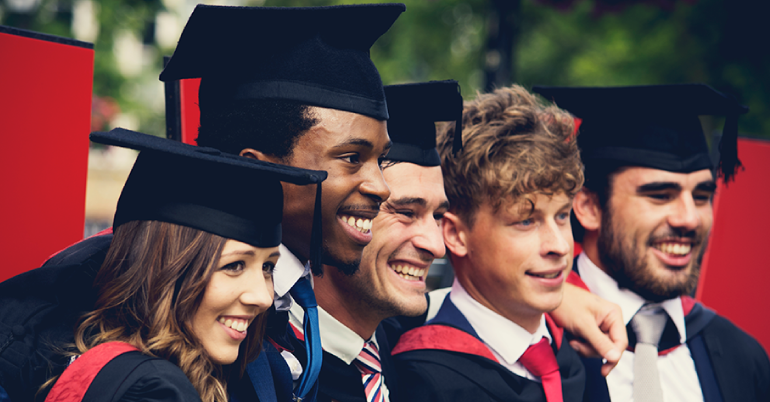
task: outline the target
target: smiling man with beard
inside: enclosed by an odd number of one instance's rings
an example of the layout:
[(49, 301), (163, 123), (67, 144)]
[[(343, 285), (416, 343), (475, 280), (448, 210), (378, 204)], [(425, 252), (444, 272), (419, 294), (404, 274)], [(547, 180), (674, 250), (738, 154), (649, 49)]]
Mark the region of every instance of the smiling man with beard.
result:
[(577, 258), (576, 269), (589, 289), (596, 294), (621, 306), (633, 352), (626, 352), (615, 369), (605, 380), (597, 374), (598, 361), (585, 360), (587, 372), (587, 401), (766, 401), (770, 396), (770, 364), (766, 352), (753, 338), (689, 297), (697, 284), (701, 261), (713, 222), (712, 198), (716, 189), (711, 160), (698, 115), (712, 114), (728, 116), (720, 145), (719, 173), (728, 182), (740, 165), (737, 156), (737, 116), (748, 110), (730, 98), (705, 85), (690, 84), (612, 88), (570, 88), (534, 87), (536, 91), (582, 119), (578, 140), (585, 165), (586, 184), (574, 201), (574, 213), (580, 225), (584, 252)]

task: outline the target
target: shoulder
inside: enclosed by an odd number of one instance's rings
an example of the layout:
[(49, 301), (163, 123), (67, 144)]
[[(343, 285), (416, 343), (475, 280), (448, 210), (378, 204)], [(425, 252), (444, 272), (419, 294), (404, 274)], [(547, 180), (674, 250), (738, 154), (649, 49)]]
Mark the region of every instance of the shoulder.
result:
[(169, 361), (144, 355), (138, 352), (130, 352), (117, 357), (108, 363), (98, 374), (89, 388), (82, 402), (107, 400), (116, 401), (167, 401), (171, 402), (180, 401), (199, 401), (200, 397), (198, 393), (180, 368)]
[(734, 396), (743, 395), (736, 400), (767, 400), (770, 396), (770, 360), (765, 350), (753, 337), (736, 326), (726, 318), (717, 315), (702, 329), (701, 334), (716, 375), (724, 392)]
[(394, 356), (400, 391), (396, 399), (404, 401), (462, 401), (466, 400), (483, 401), (487, 398), (486, 391), (474, 380), (473, 375), (495, 374), (493, 370), (489, 365), (480, 365), (477, 357), (456, 352), (432, 349), (434, 350), (415, 350)]

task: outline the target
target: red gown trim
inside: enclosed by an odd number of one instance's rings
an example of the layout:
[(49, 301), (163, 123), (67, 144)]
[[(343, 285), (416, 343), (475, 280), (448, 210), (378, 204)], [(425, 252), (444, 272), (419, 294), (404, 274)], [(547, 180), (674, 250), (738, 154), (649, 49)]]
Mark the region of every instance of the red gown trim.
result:
[(80, 402), (93, 381), (104, 366), (116, 357), (124, 353), (139, 350), (135, 347), (125, 342), (108, 342), (97, 346), (89, 350), (78, 358), (68, 366), (57, 381), (45, 400), (47, 402)]

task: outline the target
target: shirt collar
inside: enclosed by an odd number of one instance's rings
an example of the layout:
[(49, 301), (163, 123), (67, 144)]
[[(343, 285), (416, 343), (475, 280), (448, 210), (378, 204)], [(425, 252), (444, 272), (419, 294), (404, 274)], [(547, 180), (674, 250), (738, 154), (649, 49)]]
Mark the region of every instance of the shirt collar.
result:
[[(340, 322), (318, 305), (319, 325), (322, 347), (324, 351), (338, 358), (349, 365), (353, 362), (360, 353), (367, 341), (362, 338), (352, 330)], [(290, 312), (290, 322), (302, 332), (304, 312), (302, 308), (297, 303), (293, 303)], [(375, 334), (372, 334), (370, 340), (379, 348)]]
[(286, 247), (280, 243), (279, 250), (281, 255), (274, 269), (273, 276), (273, 283), (275, 296), (280, 298), (287, 294), (289, 291), (298, 280), (309, 272), (309, 264), (304, 264)]
[[(627, 325), (631, 319), (642, 306), (649, 302), (629, 289), (619, 287), (617, 282), (594, 263), (583, 251), (577, 259), (577, 267), (581, 278), (591, 292), (604, 299), (617, 304), (620, 306), (625, 324)], [(659, 303), (673, 321), (680, 335), (680, 343), (686, 342), (686, 331), (684, 313), (680, 297), (676, 297)]]
[(531, 334), (524, 328), (484, 306), (470, 296), (456, 278), (449, 296), (452, 302), (465, 317), (485, 344), (492, 349), (509, 364), (515, 364), (529, 346), (538, 342), (544, 337), (551, 343), (552, 339), (546, 325), (545, 316), (541, 315), (540, 324), (535, 333)]

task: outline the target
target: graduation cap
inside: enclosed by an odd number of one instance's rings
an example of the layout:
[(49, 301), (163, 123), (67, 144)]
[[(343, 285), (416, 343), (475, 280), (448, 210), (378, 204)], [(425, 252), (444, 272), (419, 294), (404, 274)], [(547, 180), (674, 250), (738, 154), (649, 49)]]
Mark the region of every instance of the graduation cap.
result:
[(440, 160), (436, 147), (436, 134), (435, 121), (455, 121), (454, 153), (462, 147), (462, 137), (461, 133), (462, 121), (463, 101), (457, 81), (451, 80), (421, 83), (386, 86), (385, 91), (390, 117), (387, 124), (389, 135), (393, 143), (387, 157), (388, 160), (409, 162), (424, 166), (440, 166)]
[(198, 5), (190, 17), (172, 57), (160, 77), (161, 81), (202, 77), (198, 103), (201, 110), (201, 124), (205, 123), (206, 113), (224, 102), (242, 99), (280, 99), (297, 101), (305, 104), (353, 112), (386, 121), (388, 115), (380, 76), (369, 56), (369, 49), (378, 38), (386, 32), (406, 7), (402, 4), (368, 4), (321, 7), (237, 7)]
[(632, 86), (628, 87), (556, 87), (536, 86), (532, 89), (582, 120), (578, 142), (581, 149), (581, 157), (587, 166), (595, 162), (607, 162), (654, 168), (675, 172), (687, 173), (703, 169), (713, 169), (706, 141), (698, 115), (722, 115), (727, 117), (719, 147), (720, 153), (719, 170), (727, 182), (741, 165), (737, 155), (737, 120), (739, 115), (748, 112), (748, 108), (739, 104), (732, 98), (704, 84), (682, 84), (675, 85)]
[(283, 205), (282, 181), (300, 185), (321, 183), (326, 177), (327, 172), (309, 170), (274, 164), (224, 153), (212, 148), (199, 147), (118, 128), (108, 132), (96, 132), (91, 134), (90, 139), (95, 142), (135, 149), (140, 151), (119, 199), (113, 225), (117, 227), (127, 222), (138, 220), (156, 220), (190, 227), (263, 248), (279, 246), (281, 239), (281, 224)]

